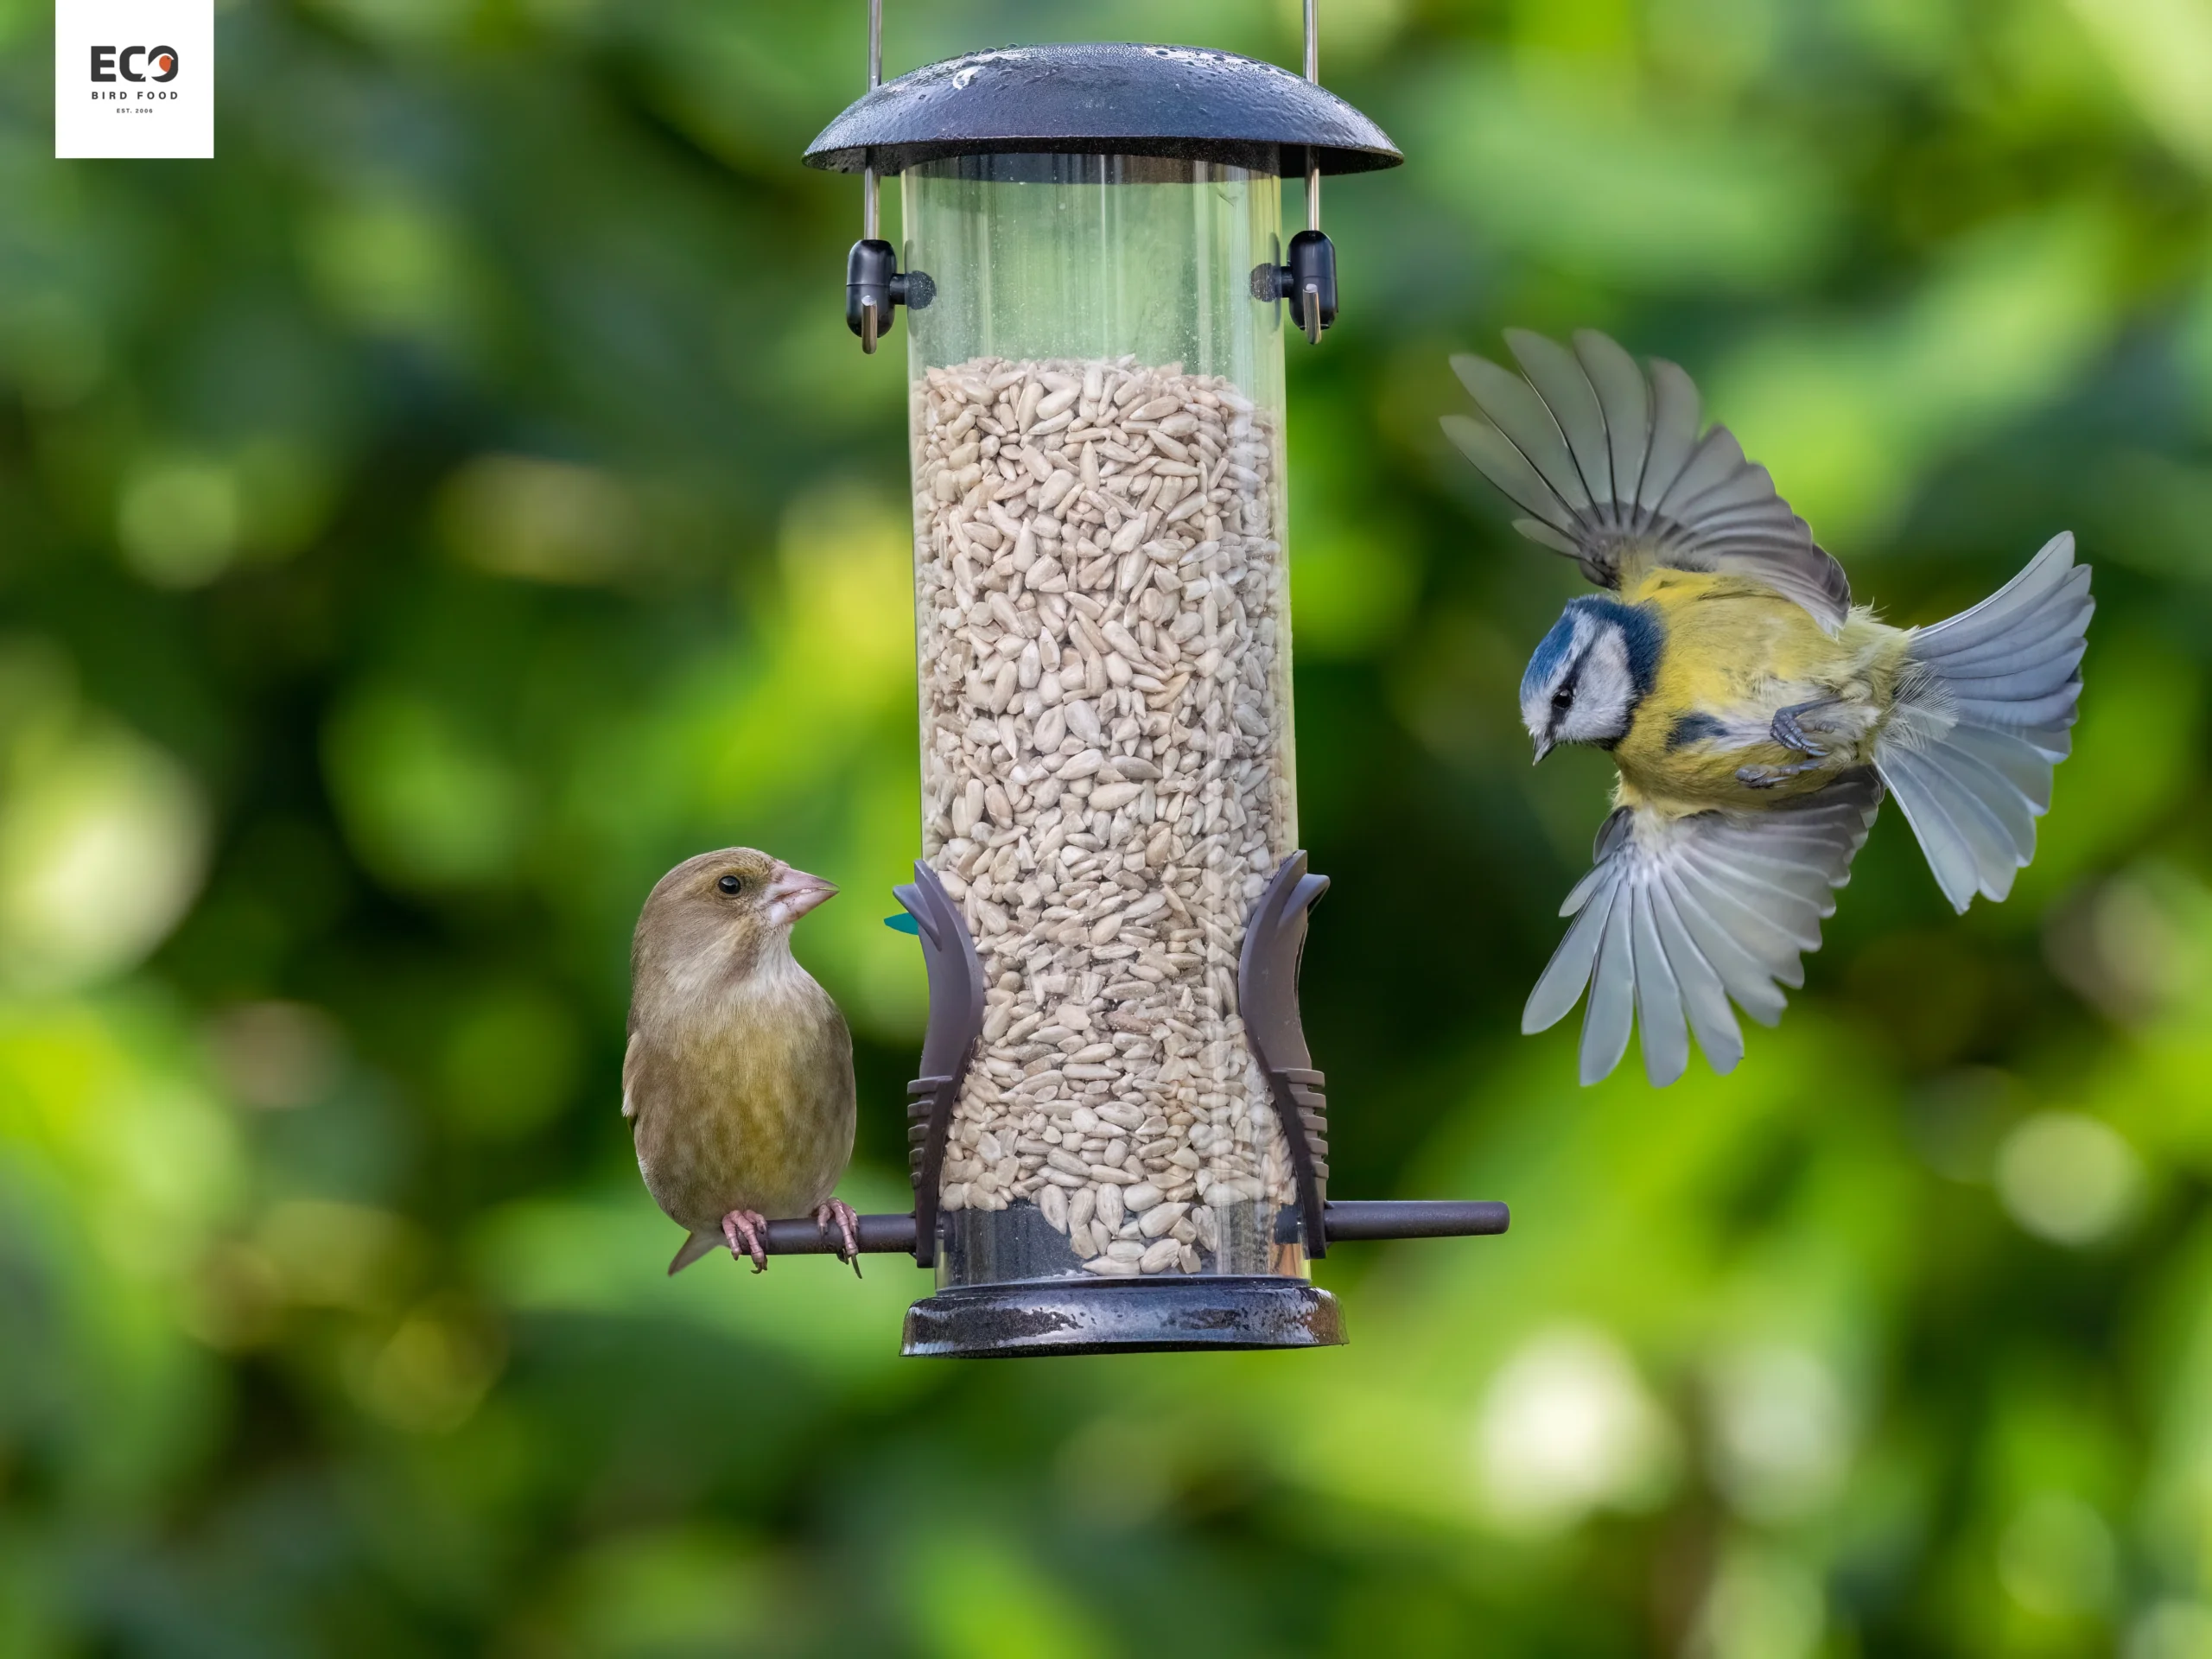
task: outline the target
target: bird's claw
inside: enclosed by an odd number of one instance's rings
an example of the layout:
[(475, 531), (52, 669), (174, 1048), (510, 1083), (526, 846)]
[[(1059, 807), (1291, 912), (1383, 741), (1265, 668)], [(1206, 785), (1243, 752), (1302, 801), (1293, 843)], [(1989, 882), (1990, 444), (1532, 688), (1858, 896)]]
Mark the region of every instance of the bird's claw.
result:
[(813, 1216), (818, 1230), (826, 1236), (832, 1224), (836, 1227), (842, 1243), (836, 1253), (841, 1260), (853, 1267), (856, 1278), (862, 1276), (858, 1259), (860, 1249), (856, 1230), (857, 1215), (849, 1205), (833, 1197), (816, 1208)]
[(751, 1256), (756, 1274), (765, 1271), (766, 1262), (767, 1219), (759, 1212), (747, 1210), (736, 1210), (725, 1216), (722, 1221), (722, 1231), (734, 1257)]
[(1825, 705), (1829, 699), (1816, 702), (1796, 705), (1780, 709), (1772, 717), (1770, 730), (1774, 741), (1781, 747), (1816, 759), (1825, 757), (1828, 752), (1808, 738), (1799, 719), (1800, 715)]
[(1787, 766), (1775, 767), (1747, 766), (1738, 768), (1735, 774), (1737, 780), (1749, 788), (1761, 790), (1777, 787), (1793, 778), (1817, 769), (1819, 761), (1817, 757)]

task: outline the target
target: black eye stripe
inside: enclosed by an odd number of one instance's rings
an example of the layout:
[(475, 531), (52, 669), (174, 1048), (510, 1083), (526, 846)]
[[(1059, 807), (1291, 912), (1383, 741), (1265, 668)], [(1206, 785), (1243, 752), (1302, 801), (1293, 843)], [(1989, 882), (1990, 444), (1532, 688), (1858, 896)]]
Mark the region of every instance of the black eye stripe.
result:
[(1580, 678), (1586, 664), (1597, 642), (1594, 637), (1573, 659), (1560, 682), (1559, 691), (1571, 694), (1578, 688)]
[(1554, 692), (1551, 702), (1553, 716), (1548, 729), (1556, 735), (1566, 713), (1572, 704), (1580, 676), (1590, 656), (1599, 642), (1599, 635), (1593, 633), (1569, 664)]

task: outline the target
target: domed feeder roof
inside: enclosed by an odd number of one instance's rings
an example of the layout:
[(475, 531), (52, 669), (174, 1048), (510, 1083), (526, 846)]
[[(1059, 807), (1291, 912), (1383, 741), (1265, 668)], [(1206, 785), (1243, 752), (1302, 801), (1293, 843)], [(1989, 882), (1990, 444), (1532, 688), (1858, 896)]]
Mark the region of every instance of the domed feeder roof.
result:
[(1395, 167), (1403, 158), (1387, 136), (1367, 117), (1324, 88), (1276, 66), (1224, 52), (1185, 47), (1124, 43), (1077, 43), (1015, 47), (978, 52), (926, 66), (869, 92), (845, 110), (810, 146), (804, 159), (812, 166), (851, 173), (871, 164), (883, 174), (964, 155), (1037, 152), (1126, 154), (1208, 161), (1286, 175), (1303, 173), (1310, 149), (1324, 173), (1349, 173)]

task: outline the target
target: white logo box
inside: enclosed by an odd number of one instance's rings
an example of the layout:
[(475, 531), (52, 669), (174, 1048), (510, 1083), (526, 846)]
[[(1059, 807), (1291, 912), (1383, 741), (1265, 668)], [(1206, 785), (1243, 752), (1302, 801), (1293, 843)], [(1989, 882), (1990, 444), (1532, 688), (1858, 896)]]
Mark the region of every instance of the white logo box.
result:
[(55, 157), (60, 158), (210, 158), (213, 156), (214, 43), (213, 0), (55, 0)]

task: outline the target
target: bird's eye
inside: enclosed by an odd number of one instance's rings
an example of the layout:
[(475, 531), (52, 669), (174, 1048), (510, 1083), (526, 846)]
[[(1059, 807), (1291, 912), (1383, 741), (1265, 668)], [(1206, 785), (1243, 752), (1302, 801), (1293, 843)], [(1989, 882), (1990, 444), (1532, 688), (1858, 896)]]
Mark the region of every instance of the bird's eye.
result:
[(741, 878), (734, 874), (724, 874), (719, 880), (717, 885), (720, 890), (726, 894), (734, 895), (742, 890), (743, 883)]
[(1563, 688), (1555, 692), (1551, 701), (1552, 706), (1555, 709), (1564, 709), (1571, 706), (1573, 700), (1573, 690), (1570, 688)]

